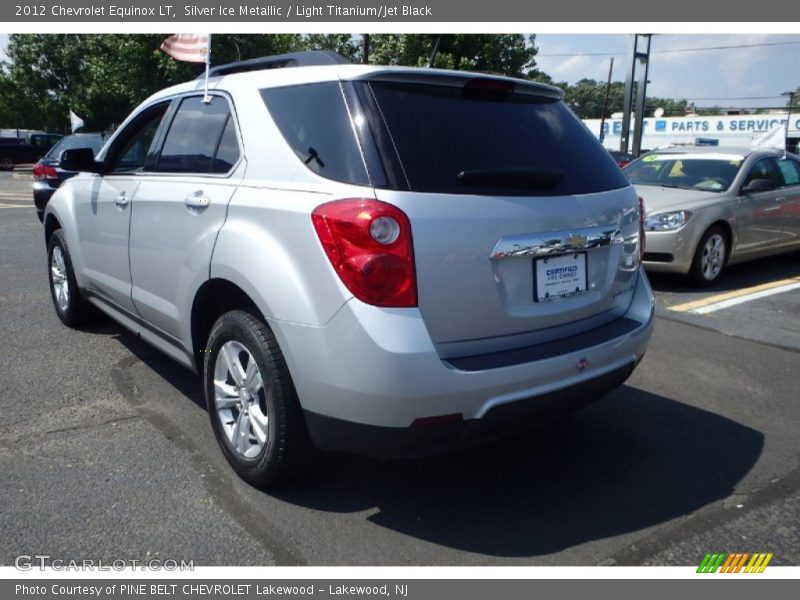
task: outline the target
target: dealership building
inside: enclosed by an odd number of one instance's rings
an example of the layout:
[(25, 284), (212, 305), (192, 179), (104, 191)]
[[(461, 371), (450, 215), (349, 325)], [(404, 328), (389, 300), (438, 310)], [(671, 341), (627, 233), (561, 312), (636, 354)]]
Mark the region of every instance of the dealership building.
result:
[[(787, 123), (787, 112), (782, 113), (737, 115), (689, 115), (681, 117), (644, 118), (641, 149), (653, 149), (674, 145), (711, 145), (743, 147), (749, 147), (753, 139), (779, 126), (785, 128)], [(603, 133), (601, 137), (601, 119), (583, 119), (584, 123), (595, 136), (602, 139), (603, 145), (610, 150), (619, 150), (622, 125), (622, 118), (609, 118), (602, 123)], [(800, 111), (789, 115), (788, 148), (796, 152), (800, 138)], [(634, 120), (631, 124), (630, 141), (633, 136)]]

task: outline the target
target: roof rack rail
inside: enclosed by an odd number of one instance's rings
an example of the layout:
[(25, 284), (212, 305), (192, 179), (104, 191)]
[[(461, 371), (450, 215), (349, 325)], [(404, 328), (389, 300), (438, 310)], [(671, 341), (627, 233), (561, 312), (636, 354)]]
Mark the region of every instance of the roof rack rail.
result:
[[(262, 57), (230, 63), (213, 67), (209, 71), (209, 77), (221, 76), (258, 70), (306, 66), (320, 66), (342, 64), (352, 64), (349, 60), (337, 53), (330, 51), (301, 51), (278, 55)], [(206, 74), (202, 74), (196, 79), (203, 79)]]

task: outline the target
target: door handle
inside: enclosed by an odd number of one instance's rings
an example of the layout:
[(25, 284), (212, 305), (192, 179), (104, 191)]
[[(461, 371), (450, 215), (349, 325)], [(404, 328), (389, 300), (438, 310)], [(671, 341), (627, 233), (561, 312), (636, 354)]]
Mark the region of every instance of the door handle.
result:
[(130, 200), (126, 195), (124, 191), (119, 194), (119, 195), (115, 197), (114, 202), (117, 207), (124, 208), (129, 204)]
[(187, 208), (195, 209), (200, 210), (204, 209), (208, 207), (210, 203), (210, 199), (203, 194), (202, 190), (194, 193), (186, 197), (184, 201)]

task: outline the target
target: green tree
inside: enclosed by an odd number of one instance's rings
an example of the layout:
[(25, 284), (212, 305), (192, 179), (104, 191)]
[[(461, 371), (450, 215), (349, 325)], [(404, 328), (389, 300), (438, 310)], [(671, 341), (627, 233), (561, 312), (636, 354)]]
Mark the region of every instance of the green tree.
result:
[[(7, 52), (9, 59), (0, 72), (0, 122), (5, 127), (34, 128), (66, 132), (69, 125), (68, 114), (70, 109), (84, 119), (86, 131), (107, 129), (119, 124), (137, 104), (153, 93), (167, 86), (192, 79), (203, 72), (203, 65), (176, 61), (159, 49), (165, 35), (100, 34), (94, 35), (60, 34), (11, 34)], [(298, 34), (254, 35), (225, 35), (214, 35), (212, 42), (212, 63), (218, 64), (306, 48), (304, 37)]]
[[(554, 84), (563, 89), (565, 94), (564, 100), (580, 118), (602, 118), (607, 82), (590, 79), (583, 79), (572, 85), (565, 82), (559, 82)], [(645, 108), (645, 117), (651, 117), (655, 108), (664, 108), (664, 116), (684, 116), (687, 103), (686, 100), (678, 100), (653, 97), (647, 97)], [(613, 113), (622, 111), (624, 102), (624, 82), (612, 82), (609, 91), (608, 105), (605, 112), (606, 118), (610, 118)], [(634, 99), (637, 86), (634, 83)]]
[(432, 67), (489, 72), (518, 77), (527, 77), (538, 72), (535, 68), (535, 36), (518, 34), (378, 34), (370, 36), (370, 48), (369, 61), (373, 64), (392, 64), (410, 66), (427, 66), (436, 47), (436, 52)]
[(310, 34), (305, 36), (303, 41), (304, 49), (313, 50), (324, 50), (336, 52), (354, 63), (359, 62), (361, 57), (360, 39), (355, 38), (349, 34)]

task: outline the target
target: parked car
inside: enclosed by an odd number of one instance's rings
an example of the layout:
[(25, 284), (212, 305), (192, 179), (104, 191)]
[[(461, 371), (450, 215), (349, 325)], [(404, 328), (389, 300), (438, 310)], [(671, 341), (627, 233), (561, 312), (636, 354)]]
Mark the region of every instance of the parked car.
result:
[(61, 153), (65, 150), (73, 148), (91, 148), (96, 154), (101, 148), (106, 136), (102, 133), (77, 133), (63, 138), (46, 153), (33, 167), (33, 194), (35, 207), (40, 221), (42, 221), (45, 206), (54, 192), (66, 179), (75, 176), (77, 172), (63, 169), (60, 164)]
[(97, 307), (182, 364), (202, 375), (212, 428), (228, 461), (245, 480), (260, 486), (294, 476), (317, 448), (396, 457), (428, 454), (508, 434), (585, 404), (623, 384), (643, 355), (653, 326), (653, 295), (641, 267), (641, 200), (607, 153), (563, 103), (561, 90), (529, 81), (460, 71), (346, 64), (339, 55), (311, 51), (212, 68), (209, 100), (204, 102), (202, 81), (179, 85), (156, 94), (137, 107), (95, 158), (91, 149), (65, 150), (61, 166), (83, 172), (58, 188), (44, 212), (50, 286), (56, 314), (69, 327), (88, 317), (87, 306)]
[(647, 208), (645, 223), (648, 241), (643, 264), (647, 270), (687, 274), (696, 285), (705, 286), (717, 283), (727, 265), (800, 249), (800, 157), (780, 151), (757, 151), (711, 147), (691, 147), (662, 150), (649, 154), (630, 164), (623, 170), (645, 201)]
[(46, 153), (62, 136), (58, 134), (44, 133), (35, 133), (24, 137), (10, 137), (0, 138), (0, 170), (12, 170), (16, 165), (34, 163)]
[(615, 161), (620, 168), (624, 167), (635, 159), (637, 157), (634, 155), (629, 153), (625, 153), (618, 151), (609, 150), (609, 153)]

